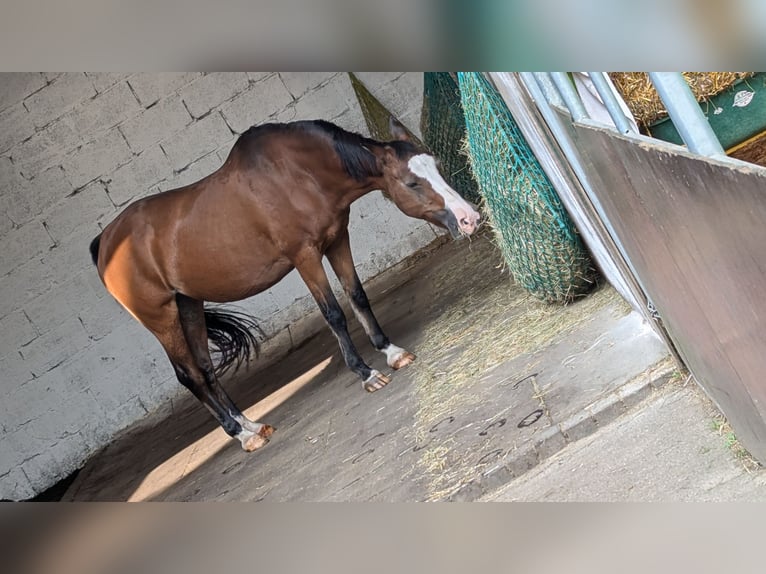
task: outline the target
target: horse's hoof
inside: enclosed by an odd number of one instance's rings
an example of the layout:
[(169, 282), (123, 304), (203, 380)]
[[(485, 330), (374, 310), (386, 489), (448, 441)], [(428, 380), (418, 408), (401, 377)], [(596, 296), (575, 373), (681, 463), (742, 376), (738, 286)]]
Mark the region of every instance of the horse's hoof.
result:
[(387, 376), (383, 374), (376, 370), (373, 370), (370, 376), (363, 384), (364, 389), (368, 392), (372, 393), (382, 388), (388, 384), (391, 379)]
[(415, 355), (393, 344), (390, 344), (381, 350), (386, 355), (387, 363), (393, 369), (397, 370), (406, 366), (413, 362), (416, 358)]
[(275, 429), (269, 425), (263, 424), (258, 432), (254, 433), (248, 433), (249, 436), (245, 436), (240, 439), (243, 450), (247, 452), (251, 452), (266, 445), (269, 441), (269, 438), (273, 433)]
[(403, 351), (399, 356), (392, 361), (393, 364), (389, 365), (395, 370), (398, 370), (412, 363), (416, 359), (415, 355), (407, 351)]
[(256, 434), (242, 441), (242, 449), (247, 452), (251, 452), (256, 450), (264, 446), (269, 442), (269, 439)]

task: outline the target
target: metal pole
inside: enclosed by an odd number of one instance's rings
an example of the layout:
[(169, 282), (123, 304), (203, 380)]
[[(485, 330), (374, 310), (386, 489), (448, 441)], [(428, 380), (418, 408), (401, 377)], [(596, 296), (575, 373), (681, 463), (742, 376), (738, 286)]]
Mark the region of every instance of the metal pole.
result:
[(549, 74), (540, 72), (535, 72), (533, 74), (540, 88), (550, 104), (559, 108), (564, 109), (565, 105)]
[(665, 106), (675, 127), (691, 152), (710, 157), (726, 155), (718, 139), (701, 110), (688, 85), (681, 74), (676, 72), (649, 72), (649, 76)]
[(603, 72), (588, 72), (588, 75), (607, 109), (619, 132), (623, 134), (633, 133), (634, 131), (632, 126), (625, 115), (614, 93), (609, 84), (606, 80)]
[(572, 116), (574, 121), (579, 121), (588, 118), (586, 110), (573, 84), (567, 74), (562, 72), (551, 72), (550, 76), (556, 86)]

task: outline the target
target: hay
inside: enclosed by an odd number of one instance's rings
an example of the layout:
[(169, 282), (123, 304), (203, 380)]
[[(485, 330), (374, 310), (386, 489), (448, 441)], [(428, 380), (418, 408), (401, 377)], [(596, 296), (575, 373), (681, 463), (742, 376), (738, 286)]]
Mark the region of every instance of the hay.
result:
[[(646, 127), (667, 116), (667, 112), (646, 72), (612, 72), (608, 74), (639, 124)], [(684, 77), (698, 101), (703, 102), (709, 98), (722, 92), (741, 80), (752, 76), (755, 72), (682, 72)]]
[[(628, 314), (631, 310), (612, 287), (602, 286), (587, 298), (566, 306), (545, 304), (509, 281), (500, 269), (502, 260), (496, 250), (474, 254), (487, 259), (487, 264), (477, 268), (477, 275), (473, 277), (474, 285), (482, 286), (468, 291), (455, 291), (456, 299), (439, 317), (428, 325), (420, 342), (414, 350), (420, 360), (412, 379), (418, 403), (414, 433), (417, 444), (421, 445), (419, 467), (428, 479), (430, 498), (438, 499), (476, 470), (472, 464), (464, 463), (461, 457), (471, 454), (448, 448), (450, 439), (430, 440), (434, 435), (428, 432), (434, 425), (456, 411), (466, 412), (482, 398), (476, 385), (490, 370), (521, 355), (537, 352), (593, 317), (595, 311), (613, 305), (621, 313)], [(453, 270), (447, 266), (433, 280), (436, 286), (454, 284)]]
[(504, 257), (516, 282), (539, 299), (549, 302), (565, 302), (587, 294), (594, 286), (596, 271), (577, 231), (556, 193), (498, 93), (480, 73), (462, 73), (458, 74), (468, 136), (467, 143), (472, 169), (484, 201), (484, 206)]

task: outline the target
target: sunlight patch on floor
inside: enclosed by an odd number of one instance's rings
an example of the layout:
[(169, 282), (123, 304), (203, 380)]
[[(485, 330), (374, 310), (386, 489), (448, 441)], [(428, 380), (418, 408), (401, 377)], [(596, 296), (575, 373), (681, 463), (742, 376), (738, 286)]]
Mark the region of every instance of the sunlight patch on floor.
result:
[[(233, 441), (221, 428), (217, 428), (177, 453), (153, 469), (128, 499), (131, 503), (150, 500), (185, 476), (195, 471)], [(246, 410), (245, 415), (252, 420), (261, 421), (267, 414), (280, 405), (313, 380), (330, 364), (332, 357), (328, 357), (312, 368)]]

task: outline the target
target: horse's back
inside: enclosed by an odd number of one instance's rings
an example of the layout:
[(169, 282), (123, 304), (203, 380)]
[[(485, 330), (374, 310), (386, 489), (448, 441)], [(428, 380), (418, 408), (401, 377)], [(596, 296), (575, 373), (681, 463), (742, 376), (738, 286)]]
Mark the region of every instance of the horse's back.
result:
[(310, 121), (297, 124), (268, 124), (252, 128), (240, 136), (223, 165), (209, 176), (193, 184), (142, 198), (129, 205), (102, 233), (99, 252), (99, 272), (103, 274), (109, 266), (113, 278), (130, 275), (194, 297), (217, 301), (240, 299), (270, 287), (292, 269), (292, 262), (306, 245), (316, 245), (320, 248), (347, 223), (347, 213), (337, 205), (333, 193), (327, 193), (325, 187), (334, 188), (334, 181), (319, 183), (317, 173), (339, 170), (339, 165), (327, 136)]
[(240, 299), (265, 289), (277, 282), (292, 268), (288, 260), (283, 257), (270, 234), (271, 224), (264, 223), (267, 219), (244, 183), (245, 177), (239, 172), (221, 171), (193, 184), (140, 199), (129, 205), (101, 234), (99, 253), (99, 271), (106, 283), (131, 283), (133, 291), (138, 288), (138, 283), (155, 285), (157, 289), (173, 290), (195, 298), (213, 301), (224, 301)]

